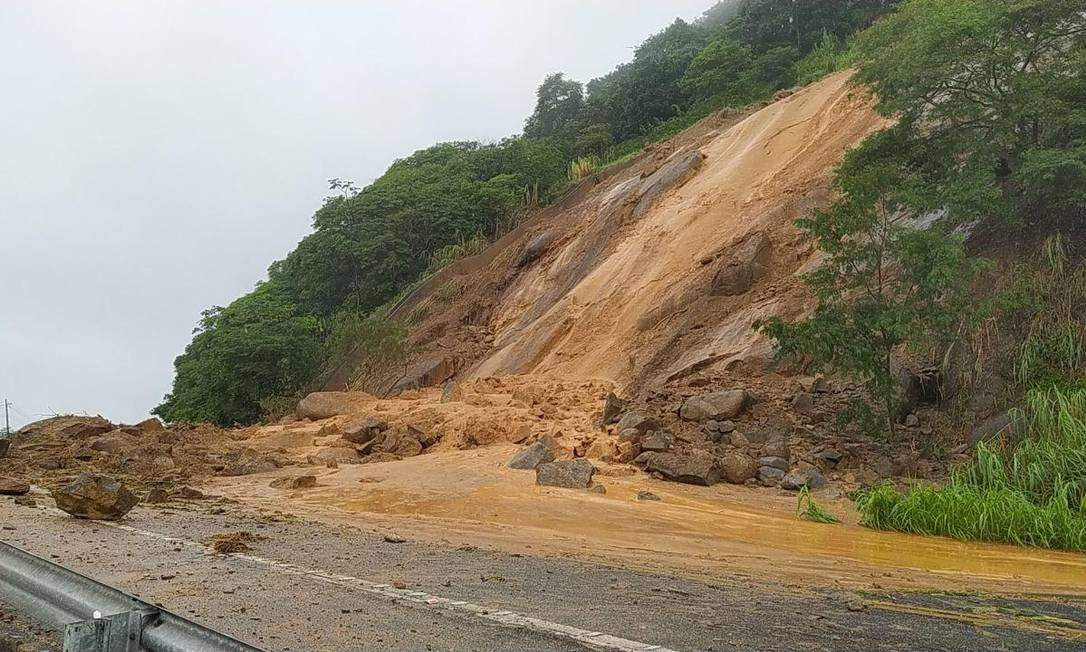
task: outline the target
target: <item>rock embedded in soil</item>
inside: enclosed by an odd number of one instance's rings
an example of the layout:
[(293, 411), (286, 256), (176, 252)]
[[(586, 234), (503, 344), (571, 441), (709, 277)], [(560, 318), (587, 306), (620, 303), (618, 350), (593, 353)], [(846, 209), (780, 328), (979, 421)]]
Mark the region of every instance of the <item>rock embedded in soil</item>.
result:
[(655, 430), (644, 435), (640, 441), (640, 446), (643, 451), (660, 452), (666, 452), (669, 447), (667, 437), (661, 432)]
[(703, 422), (711, 420), (722, 421), (736, 418), (744, 412), (749, 404), (750, 397), (746, 390), (739, 389), (737, 390), (728, 390), (692, 397), (686, 400), (680, 410), (681, 418), (688, 421)]
[(666, 479), (683, 483), (705, 486), (710, 486), (720, 481), (721, 472), (717, 458), (707, 451), (697, 450), (686, 454), (672, 453), (644, 452), (634, 461), (650, 473), (658, 473)]
[(316, 487), (317, 483), (317, 479), (315, 475), (303, 475), (301, 476), (278, 478), (270, 483), (270, 488), (295, 490), (298, 489), (304, 489)]
[(756, 475), (758, 468), (753, 458), (742, 453), (731, 452), (725, 455), (721, 459), (721, 467), (724, 478), (728, 482), (734, 484), (742, 484)]
[(29, 496), (25, 495), (16, 496), (13, 500), (14, 504), (21, 506), (33, 508), (38, 506), (35, 499)]
[(26, 494), (30, 491), (30, 485), (23, 481), (13, 478), (0, 476), (0, 495), (20, 496)]
[(788, 490), (798, 490), (805, 486), (812, 490), (820, 488), (826, 485), (827, 481), (820, 471), (816, 469), (808, 469), (806, 470), (798, 470), (787, 473), (781, 480), (780, 484), (781, 488)]
[(509, 468), (520, 470), (534, 470), (542, 464), (554, 461), (556, 444), (554, 440), (549, 435), (545, 435), (531, 445), (518, 452), (509, 462)]
[(589, 462), (582, 458), (572, 460), (545, 463), (538, 466), (536, 470), (536, 480), (539, 485), (546, 486), (583, 489), (590, 486), (596, 468)]
[(142, 501), (144, 504), (161, 504), (169, 501), (169, 495), (167, 491), (160, 487), (155, 487), (148, 491)]
[(756, 479), (765, 486), (770, 487), (778, 485), (785, 476), (787, 472), (776, 467), (763, 466), (758, 468)]
[(652, 492), (643, 490), (638, 492), (637, 496), (637, 500), (642, 501), (661, 501), (660, 497)]
[(373, 418), (367, 418), (358, 421), (354, 421), (347, 424), (342, 428), (342, 438), (354, 444), (362, 445), (370, 442), (381, 433), (387, 430), (387, 424), (383, 421)]
[(130, 511), (138, 502), (138, 498), (116, 479), (105, 475), (93, 473), (83, 473), (72, 482), (51, 492), (58, 508), (75, 517), (96, 520), (118, 520)]

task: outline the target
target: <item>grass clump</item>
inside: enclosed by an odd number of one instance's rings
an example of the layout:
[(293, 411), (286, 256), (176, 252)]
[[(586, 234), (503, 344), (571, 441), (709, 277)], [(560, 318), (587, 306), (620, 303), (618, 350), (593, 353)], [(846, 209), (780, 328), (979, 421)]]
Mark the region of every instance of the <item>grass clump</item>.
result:
[(1011, 428), (1019, 431), (1022, 439), (1014, 446), (980, 443), (972, 460), (955, 469), (947, 483), (940, 487), (920, 485), (902, 493), (885, 484), (859, 494), (856, 505), (862, 516), (861, 524), (871, 528), (985, 541), (1086, 552), (1086, 391), (1053, 389), (1030, 393), (1026, 413), (1013, 416)]
[(825, 510), (811, 497), (807, 486), (803, 486), (800, 490), (797, 503), (797, 514), (801, 519), (813, 522), (828, 524), (833, 524), (840, 523), (839, 519)]

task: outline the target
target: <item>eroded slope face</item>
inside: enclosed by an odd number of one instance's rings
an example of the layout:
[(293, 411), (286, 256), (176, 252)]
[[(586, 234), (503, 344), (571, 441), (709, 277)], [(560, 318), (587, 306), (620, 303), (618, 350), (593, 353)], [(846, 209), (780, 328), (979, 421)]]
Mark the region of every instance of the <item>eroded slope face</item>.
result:
[(548, 250), (516, 275), (497, 303), (490, 323), (495, 346), (472, 370), (475, 377), (521, 374), (603, 379), (624, 385), (643, 380), (668, 380), (711, 365), (763, 364), (769, 347), (751, 328), (752, 321), (773, 314), (797, 315), (810, 305), (797, 275), (816, 253), (794, 226), (794, 220), (828, 200), (833, 171), (848, 150), (885, 125), (862, 91), (850, 85), (847, 72), (830, 77), (763, 109), (723, 131), (714, 132), (673, 152), (655, 172), (638, 167), (603, 184), (578, 206), (572, 228), (565, 228)]

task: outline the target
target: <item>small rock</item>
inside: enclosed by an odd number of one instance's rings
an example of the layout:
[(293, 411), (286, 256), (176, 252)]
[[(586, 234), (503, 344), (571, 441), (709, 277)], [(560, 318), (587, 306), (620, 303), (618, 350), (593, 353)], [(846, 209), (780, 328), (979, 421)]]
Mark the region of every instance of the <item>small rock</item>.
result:
[(680, 416), (683, 420), (701, 422), (712, 420), (720, 421), (733, 419), (743, 413), (750, 401), (750, 395), (744, 390), (729, 390), (688, 398), (680, 410)]
[(804, 471), (797, 470), (786, 474), (782, 479), (780, 485), (783, 489), (790, 490), (798, 490), (806, 485), (809, 489), (818, 489), (825, 485), (827, 481), (820, 471), (816, 469), (802, 470)]
[(764, 466), (759, 468), (756, 477), (759, 482), (768, 487), (777, 486), (786, 475), (785, 471), (774, 467)]
[(576, 488), (583, 489), (588, 487), (591, 483), (595, 468), (591, 463), (582, 458), (572, 460), (540, 464), (536, 469), (536, 480), (538, 485), (566, 488)]
[(816, 458), (823, 461), (830, 466), (837, 466), (844, 457), (843, 453), (835, 449), (826, 449), (816, 454)]
[(726, 420), (719, 423), (719, 432), (725, 434), (729, 434), (736, 429), (735, 423), (730, 420)]
[(797, 414), (808, 415), (814, 411), (814, 398), (812, 394), (804, 392), (795, 395), (791, 401), (792, 408)]
[(598, 494), (607, 494), (606, 486), (599, 484), (594, 484), (589, 490), (590, 492)]
[(867, 606), (863, 601), (857, 600), (852, 600), (847, 603), (847, 609), (851, 612), (861, 612), (866, 610)]
[(37, 505), (36, 501), (32, 497), (24, 495), (16, 496), (13, 500), (14, 504), (21, 506), (28, 507), (36, 507)]
[(509, 462), (509, 468), (520, 470), (535, 470), (542, 464), (552, 462), (555, 458), (556, 443), (549, 435), (545, 435), (534, 443), (518, 452)]
[(617, 453), (613, 461), (617, 463), (627, 464), (634, 461), (641, 452), (641, 448), (640, 444), (636, 442), (620, 441), (617, 445)]
[(58, 508), (78, 518), (109, 520), (116, 520), (122, 517), (138, 503), (138, 498), (114, 478), (100, 474), (84, 473), (69, 484), (51, 492)]
[(371, 441), (381, 433), (387, 430), (387, 424), (383, 421), (373, 418), (368, 418), (357, 421), (351, 422), (342, 428), (342, 438), (354, 444), (363, 445)]
[(311, 488), (315, 487), (317, 483), (317, 479), (315, 475), (301, 475), (303, 476), (278, 478), (270, 483), (270, 487), (280, 489), (287, 489), (291, 490)]
[(202, 492), (194, 488), (188, 486), (184, 486), (176, 492), (176, 497), (183, 500), (202, 500), (208, 497)]
[(650, 491), (643, 491), (638, 492), (637, 496), (637, 500), (644, 501), (661, 501), (660, 497), (654, 493)]
[(760, 467), (768, 467), (781, 470), (782, 471), (787, 472), (790, 466), (788, 460), (775, 456), (765, 456), (757, 459), (757, 465)]
[(640, 444), (643, 451), (664, 452), (668, 450), (669, 446), (666, 436), (662, 432), (656, 431), (648, 433), (641, 438)]
[(385, 534), (383, 540), (387, 543), (391, 543), (396, 544), (405, 543), (407, 539), (397, 534)]
[(919, 417), (914, 413), (909, 413), (905, 418), (904, 425), (908, 428), (915, 428), (919, 426)]
[(156, 487), (148, 491), (142, 502), (146, 504), (158, 504), (168, 502), (169, 498), (168, 493), (164, 488)]
[(30, 490), (30, 485), (23, 481), (8, 477), (0, 476), (0, 495), (8, 495), (17, 496), (27, 494)]
[(763, 455), (767, 457), (776, 457), (786, 460), (790, 459), (791, 455), (790, 447), (787, 441), (782, 438), (775, 438), (767, 442), (763, 449)]
[(742, 484), (756, 475), (758, 468), (754, 460), (750, 456), (740, 453), (728, 453), (722, 457), (721, 466), (725, 480), (733, 484)]

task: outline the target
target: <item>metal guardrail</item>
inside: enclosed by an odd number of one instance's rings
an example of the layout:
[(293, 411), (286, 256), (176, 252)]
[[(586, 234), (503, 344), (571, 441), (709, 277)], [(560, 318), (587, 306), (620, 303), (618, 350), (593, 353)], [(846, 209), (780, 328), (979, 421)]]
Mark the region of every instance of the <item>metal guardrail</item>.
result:
[(42, 623), (64, 631), (64, 652), (261, 652), (261, 650), (85, 576), (8, 544), (0, 542), (0, 595)]

